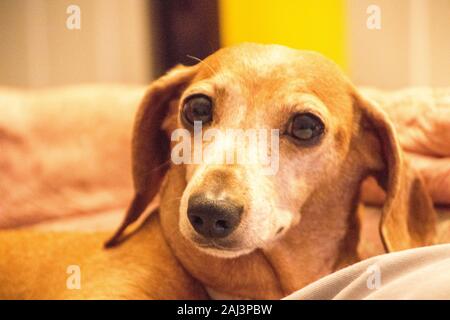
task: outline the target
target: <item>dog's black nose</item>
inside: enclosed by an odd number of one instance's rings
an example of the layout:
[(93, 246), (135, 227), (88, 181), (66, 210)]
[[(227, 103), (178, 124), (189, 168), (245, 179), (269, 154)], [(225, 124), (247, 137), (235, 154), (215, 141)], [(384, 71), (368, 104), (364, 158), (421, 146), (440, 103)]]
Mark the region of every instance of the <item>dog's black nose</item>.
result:
[(230, 200), (220, 200), (206, 197), (204, 194), (190, 196), (188, 203), (188, 218), (195, 231), (207, 238), (220, 238), (225, 237), (234, 231), (239, 224), (241, 219), (241, 215), (244, 207)]

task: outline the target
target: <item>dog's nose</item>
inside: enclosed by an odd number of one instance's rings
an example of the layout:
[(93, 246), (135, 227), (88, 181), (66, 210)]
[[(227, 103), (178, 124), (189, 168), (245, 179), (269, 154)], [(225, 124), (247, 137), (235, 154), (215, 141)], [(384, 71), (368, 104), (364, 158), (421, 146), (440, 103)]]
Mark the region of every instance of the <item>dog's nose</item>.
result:
[(195, 231), (207, 238), (220, 238), (225, 237), (234, 231), (239, 224), (241, 219), (241, 215), (244, 207), (230, 200), (215, 199), (207, 197), (203, 194), (190, 196), (188, 203), (188, 218)]

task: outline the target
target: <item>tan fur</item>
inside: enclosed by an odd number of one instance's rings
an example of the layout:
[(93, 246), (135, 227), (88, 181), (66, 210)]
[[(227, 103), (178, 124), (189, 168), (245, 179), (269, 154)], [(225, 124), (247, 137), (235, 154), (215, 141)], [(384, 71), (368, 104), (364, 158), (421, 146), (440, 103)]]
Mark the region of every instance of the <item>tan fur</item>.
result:
[[(141, 228), (139, 233), (124, 245), (110, 250), (101, 250), (103, 242), (109, 233), (104, 232), (85, 233), (67, 232), (39, 232), (26, 230), (20, 231), (1, 231), (0, 236), (0, 299), (201, 299), (207, 297), (203, 289), (183, 268), (172, 254), (161, 233), (157, 214), (153, 214)], [(71, 289), (66, 286), (69, 275), (66, 270), (72, 265), (79, 265), (81, 273), (81, 289)]]
[[(357, 214), (360, 184), (369, 175), (374, 175), (387, 194), (380, 227), (385, 248), (390, 251), (431, 244), (435, 241), (435, 212), (419, 178), (404, 162), (395, 133), (386, 115), (373, 103), (364, 99), (335, 65), (319, 54), (276, 46), (247, 44), (219, 51), (193, 67), (177, 67), (150, 86), (137, 114), (133, 137), (133, 172), (135, 195), (122, 225), (106, 246), (112, 247), (125, 240), (123, 233), (142, 213), (159, 191), (161, 199), (160, 214), (162, 231), (170, 249), (183, 266), (202, 286), (233, 297), (266, 299), (282, 297), (333, 271), (359, 260), (357, 252), (359, 225)], [(225, 128), (283, 127), (294, 111), (310, 110), (320, 115), (326, 125), (326, 135), (318, 146), (309, 149), (297, 146), (280, 137), (280, 169), (275, 175), (262, 177), (255, 168), (239, 165), (226, 166), (196, 165), (169, 165), (169, 137), (172, 130), (183, 125), (178, 116), (182, 101), (189, 93), (203, 93), (215, 97), (215, 119), (213, 126)], [(200, 246), (186, 218), (186, 200), (194, 192), (219, 187), (245, 203), (244, 220), (230, 238), (235, 250), (206, 250)], [(160, 261), (171, 260), (171, 268), (161, 264), (160, 271), (169, 274), (177, 270), (175, 257), (160, 252), (159, 247), (151, 247), (152, 235), (159, 226), (156, 217), (135, 235), (111, 251), (93, 253), (89, 256), (101, 255), (98, 261), (88, 264), (97, 272), (128, 253), (127, 249), (136, 252), (135, 256), (111, 269), (121, 274), (133, 269), (131, 265), (164, 254)], [(148, 285), (149, 296), (173, 298), (174, 290)], [(161, 276), (144, 267), (141, 276), (151, 279)], [(108, 283), (117, 281), (118, 277), (98, 274), (98, 278)], [(186, 284), (193, 279), (179, 271), (179, 281)], [(197, 290), (193, 290), (192, 297), (201, 297)], [(101, 290), (95, 281), (91, 290)], [(117, 283), (117, 293), (121, 290), (122, 283)], [(139, 280), (137, 275), (130, 282)], [(161, 245), (161, 237), (155, 242)]]

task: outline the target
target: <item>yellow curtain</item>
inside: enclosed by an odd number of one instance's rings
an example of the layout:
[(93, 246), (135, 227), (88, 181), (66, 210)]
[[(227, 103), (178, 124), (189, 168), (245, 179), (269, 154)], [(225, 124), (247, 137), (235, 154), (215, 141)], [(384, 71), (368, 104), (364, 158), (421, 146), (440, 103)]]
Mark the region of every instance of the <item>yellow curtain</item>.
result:
[(345, 0), (278, 0), (219, 0), (221, 45), (226, 46), (242, 42), (276, 43), (299, 49), (305, 49), (319, 51), (332, 59), (342, 67), (347, 70), (347, 55), (345, 33)]

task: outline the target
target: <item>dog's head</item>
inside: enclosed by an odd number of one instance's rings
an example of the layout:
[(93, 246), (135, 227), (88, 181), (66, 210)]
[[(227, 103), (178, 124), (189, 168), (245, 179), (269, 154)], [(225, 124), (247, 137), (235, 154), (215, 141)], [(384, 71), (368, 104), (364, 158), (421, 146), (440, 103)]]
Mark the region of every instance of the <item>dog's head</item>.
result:
[[(434, 214), (432, 206), (420, 180), (404, 163), (393, 127), (379, 108), (361, 96), (333, 62), (314, 52), (300, 51), (278, 46), (247, 44), (220, 50), (195, 66), (175, 68), (150, 86), (137, 114), (133, 140), (133, 172), (136, 194), (122, 225), (108, 245), (114, 244), (128, 225), (137, 219), (158, 191), (162, 180), (169, 165), (184, 165), (187, 185), (181, 198), (179, 212), (179, 229), (184, 236), (203, 250), (215, 255), (227, 257), (240, 255), (265, 246), (281, 236), (301, 220), (303, 205), (326, 183), (331, 183), (343, 175), (342, 171), (350, 160), (360, 175), (370, 174), (375, 176), (388, 195), (383, 211), (381, 231), (387, 250), (397, 250), (431, 243), (434, 233)], [(360, 186), (356, 184), (348, 193), (356, 193)]]

